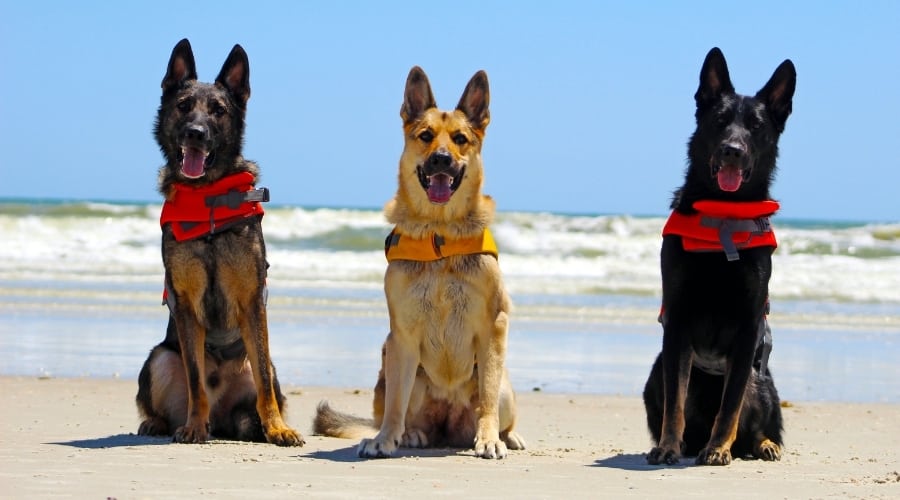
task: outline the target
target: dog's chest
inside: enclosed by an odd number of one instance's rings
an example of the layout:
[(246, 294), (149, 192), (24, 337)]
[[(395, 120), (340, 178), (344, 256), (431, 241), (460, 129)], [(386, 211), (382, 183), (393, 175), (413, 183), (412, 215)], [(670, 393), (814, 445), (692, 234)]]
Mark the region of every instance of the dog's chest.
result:
[(470, 380), (475, 368), (475, 354), (478, 337), (491, 331), (489, 304), (490, 290), (483, 285), (489, 281), (478, 266), (466, 267), (467, 272), (460, 272), (459, 266), (439, 262), (411, 264), (405, 262), (390, 265), (385, 281), (386, 291), (392, 322), (398, 334), (403, 336), (407, 341), (419, 345), (420, 363), (430, 377), (441, 385), (452, 387)]
[(212, 345), (225, 345), (234, 341), (232, 330), (238, 325), (237, 316), (253, 304), (262, 291), (265, 272), (264, 246), (260, 238), (254, 238), (255, 233), (244, 229), (218, 235), (210, 239), (203, 238), (184, 242), (177, 242), (167, 234), (163, 239), (163, 259), (169, 285), (179, 305), (178, 311), (188, 312), (209, 329), (207, 341)]
[(468, 279), (450, 274), (443, 274), (434, 279), (425, 279), (417, 280), (412, 288), (413, 293), (417, 296), (418, 308), (426, 322), (422, 347), (423, 354), (427, 356), (442, 357), (452, 360), (460, 360), (467, 356), (471, 357), (476, 329), (479, 319), (483, 317), (483, 300)]

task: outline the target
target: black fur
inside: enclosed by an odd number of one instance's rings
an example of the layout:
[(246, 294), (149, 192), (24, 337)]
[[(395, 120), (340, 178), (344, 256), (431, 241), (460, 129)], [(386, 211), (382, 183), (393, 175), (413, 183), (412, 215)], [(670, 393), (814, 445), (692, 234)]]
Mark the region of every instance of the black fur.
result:
[[(142, 420), (138, 432), (142, 435), (171, 435), (179, 442), (205, 442), (210, 434), (217, 437), (268, 442), (284, 446), (303, 445), (303, 437), (287, 426), (282, 418), (285, 402), (269, 352), (265, 304), (266, 254), (260, 215), (252, 215), (209, 236), (178, 242), (169, 223), (162, 228), (162, 253), (170, 311), (165, 340), (153, 348), (141, 370), (136, 401)], [(166, 162), (158, 172), (159, 192), (169, 200), (176, 184), (203, 187), (234, 173), (249, 172), (258, 179), (258, 166), (241, 155), (247, 101), (250, 94), (248, 57), (241, 46), (235, 44), (213, 84), (198, 81), (193, 53), (187, 38), (175, 45), (162, 84), (162, 96), (153, 133)]]
[[(765, 315), (773, 247), (741, 249), (739, 261), (729, 262), (723, 252), (685, 252), (680, 236), (665, 235), (660, 253), (665, 317), (662, 352), (655, 361), (643, 393), (648, 425), (656, 446), (646, 457), (651, 464), (676, 463), (680, 455), (697, 455), (697, 463), (723, 465), (731, 462), (731, 454), (740, 457), (751, 455), (770, 460), (780, 458), (783, 425), (778, 395), (768, 368), (760, 375), (758, 327)], [(769, 81), (754, 97), (735, 94), (722, 51), (714, 47), (707, 56), (700, 74), (700, 86), (695, 96), (697, 128), (689, 142), (689, 162), (683, 187), (676, 191), (671, 208), (681, 213), (693, 213), (692, 203), (699, 200), (760, 201), (769, 199), (769, 189), (775, 173), (779, 139), (789, 115), (796, 81), (795, 68), (789, 59), (781, 63)], [(713, 432), (715, 420), (739, 412), (738, 432), (730, 451), (726, 448), (729, 432), (721, 428)], [(742, 180), (737, 190), (724, 190), (716, 177), (722, 168), (737, 169)], [(683, 413), (684, 435), (678, 433), (678, 392), (687, 384)], [(695, 363), (728, 365), (728, 376), (705, 373)], [(766, 438), (778, 447), (757, 447)]]

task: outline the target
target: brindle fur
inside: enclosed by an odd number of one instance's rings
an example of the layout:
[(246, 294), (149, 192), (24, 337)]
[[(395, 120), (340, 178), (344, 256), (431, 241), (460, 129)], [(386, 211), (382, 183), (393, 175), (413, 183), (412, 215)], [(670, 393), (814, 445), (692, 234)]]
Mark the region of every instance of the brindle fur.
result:
[[(212, 236), (181, 242), (176, 241), (168, 224), (163, 228), (162, 249), (166, 285), (174, 302), (164, 342), (153, 348), (139, 375), (139, 389), (136, 400), (142, 419), (138, 432), (142, 435), (173, 435), (175, 442), (202, 443), (212, 436), (232, 439), (268, 442), (283, 446), (301, 446), (304, 438), (285, 423), (283, 416), (285, 401), (270, 357), (264, 291), (267, 263), (260, 217), (256, 216)], [(246, 104), (250, 94), (248, 57), (240, 45), (235, 45), (213, 84), (198, 82), (194, 58), (187, 38), (174, 47), (162, 85), (162, 95), (154, 134), (167, 163), (159, 170), (159, 190), (165, 198), (171, 197), (174, 183), (204, 186), (231, 174), (244, 171), (258, 175), (258, 165), (241, 157)], [(204, 151), (209, 154), (202, 177), (186, 178), (180, 164), (185, 145)]]
[[(339, 437), (366, 437), (357, 448), (361, 457), (393, 457), (399, 447), (445, 446), (474, 448), (476, 456), (487, 458), (505, 458), (508, 449), (524, 449), (525, 442), (514, 430), (516, 416), (515, 397), (506, 372), (505, 361), (510, 300), (503, 286), (497, 259), (488, 255), (453, 256), (432, 262), (390, 261), (384, 279), (391, 329), (382, 349), (382, 366), (375, 389), (372, 421), (336, 412), (323, 402), (319, 407), (314, 423), (315, 433)], [(489, 117), (489, 90), (487, 76), (482, 70), (470, 79), (455, 111), (438, 110), (427, 77), (421, 69), (415, 66), (409, 73), (401, 112), (405, 141), (399, 167), (399, 184), (396, 196), (385, 207), (386, 218), (404, 233), (418, 239), (435, 232), (449, 238), (463, 238), (478, 235), (490, 224), (494, 213), (494, 200), (482, 194), (483, 173), (481, 147)], [(437, 204), (428, 197), (422, 176), (443, 173), (455, 179), (452, 197)]]
[[(740, 260), (727, 262), (724, 252), (685, 252), (680, 236), (666, 235), (663, 241), (661, 255), (664, 319), (662, 351), (654, 363), (643, 393), (648, 425), (656, 446), (646, 455), (649, 464), (675, 464), (683, 454), (696, 455), (698, 465), (728, 465), (733, 457), (753, 456), (765, 460), (778, 460), (782, 453), (782, 417), (777, 393), (770, 370), (761, 366), (759, 326), (766, 313), (768, 285), (772, 269), (772, 247), (740, 249)], [(682, 213), (694, 213), (693, 203), (699, 200), (760, 201), (769, 199), (769, 189), (775, 173), (779, 139), (791, 110), (797, 75), (790, 60), (783, 61), (766, 84), (753, 98), (735, 93), (722, 52), (714, 47), (707, 55), (700, 74), (700, 85), (695, 96), (697, 127), (689, 143), (689, 162), (684, 184), (677, 192), (671, 208)], [(722, 169), (737, 169), (744, 180), (736, 190), (722, 188), (715, 175)], [(703, 366), (725, 366), (724, 374), (705, 372)]]

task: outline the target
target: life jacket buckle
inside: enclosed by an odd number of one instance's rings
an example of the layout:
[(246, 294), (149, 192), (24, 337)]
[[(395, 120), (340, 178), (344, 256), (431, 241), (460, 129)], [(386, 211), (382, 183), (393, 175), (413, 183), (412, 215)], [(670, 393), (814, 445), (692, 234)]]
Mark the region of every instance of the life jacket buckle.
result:
[(269, 202), (269, 189), (264, 187), (262, 188), (254, 189), (243, 192), (235, 190), (231, 190), (224, 194), (205, 197), (205, 205), (212, 209), (223, 206), (226, 206), (233, 210), (239, 209), (240, 205), (246, 202)]

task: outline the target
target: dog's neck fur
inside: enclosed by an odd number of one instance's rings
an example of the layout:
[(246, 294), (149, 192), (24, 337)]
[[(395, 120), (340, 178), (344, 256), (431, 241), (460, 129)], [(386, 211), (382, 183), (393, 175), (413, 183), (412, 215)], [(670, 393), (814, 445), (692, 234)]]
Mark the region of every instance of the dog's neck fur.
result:
[[(418, 240), (436, 234), (451, 238), (467, 238), (479, 235), (493, 222), (495, 203), (492, 197), (478, 193), (474, 195), (474, 200), (468, 203), (451, 203), (441, 206), (431, 205), (427, 207), (415, 206), (416, 202), (409, 199), (409, 195), (400, 191), (395, 198), (387, 203), (384, 210), (387, 220), (398, 228), (400, 232)], [(458, 193), (454, 196), (464, 195), (467, 193)]]

